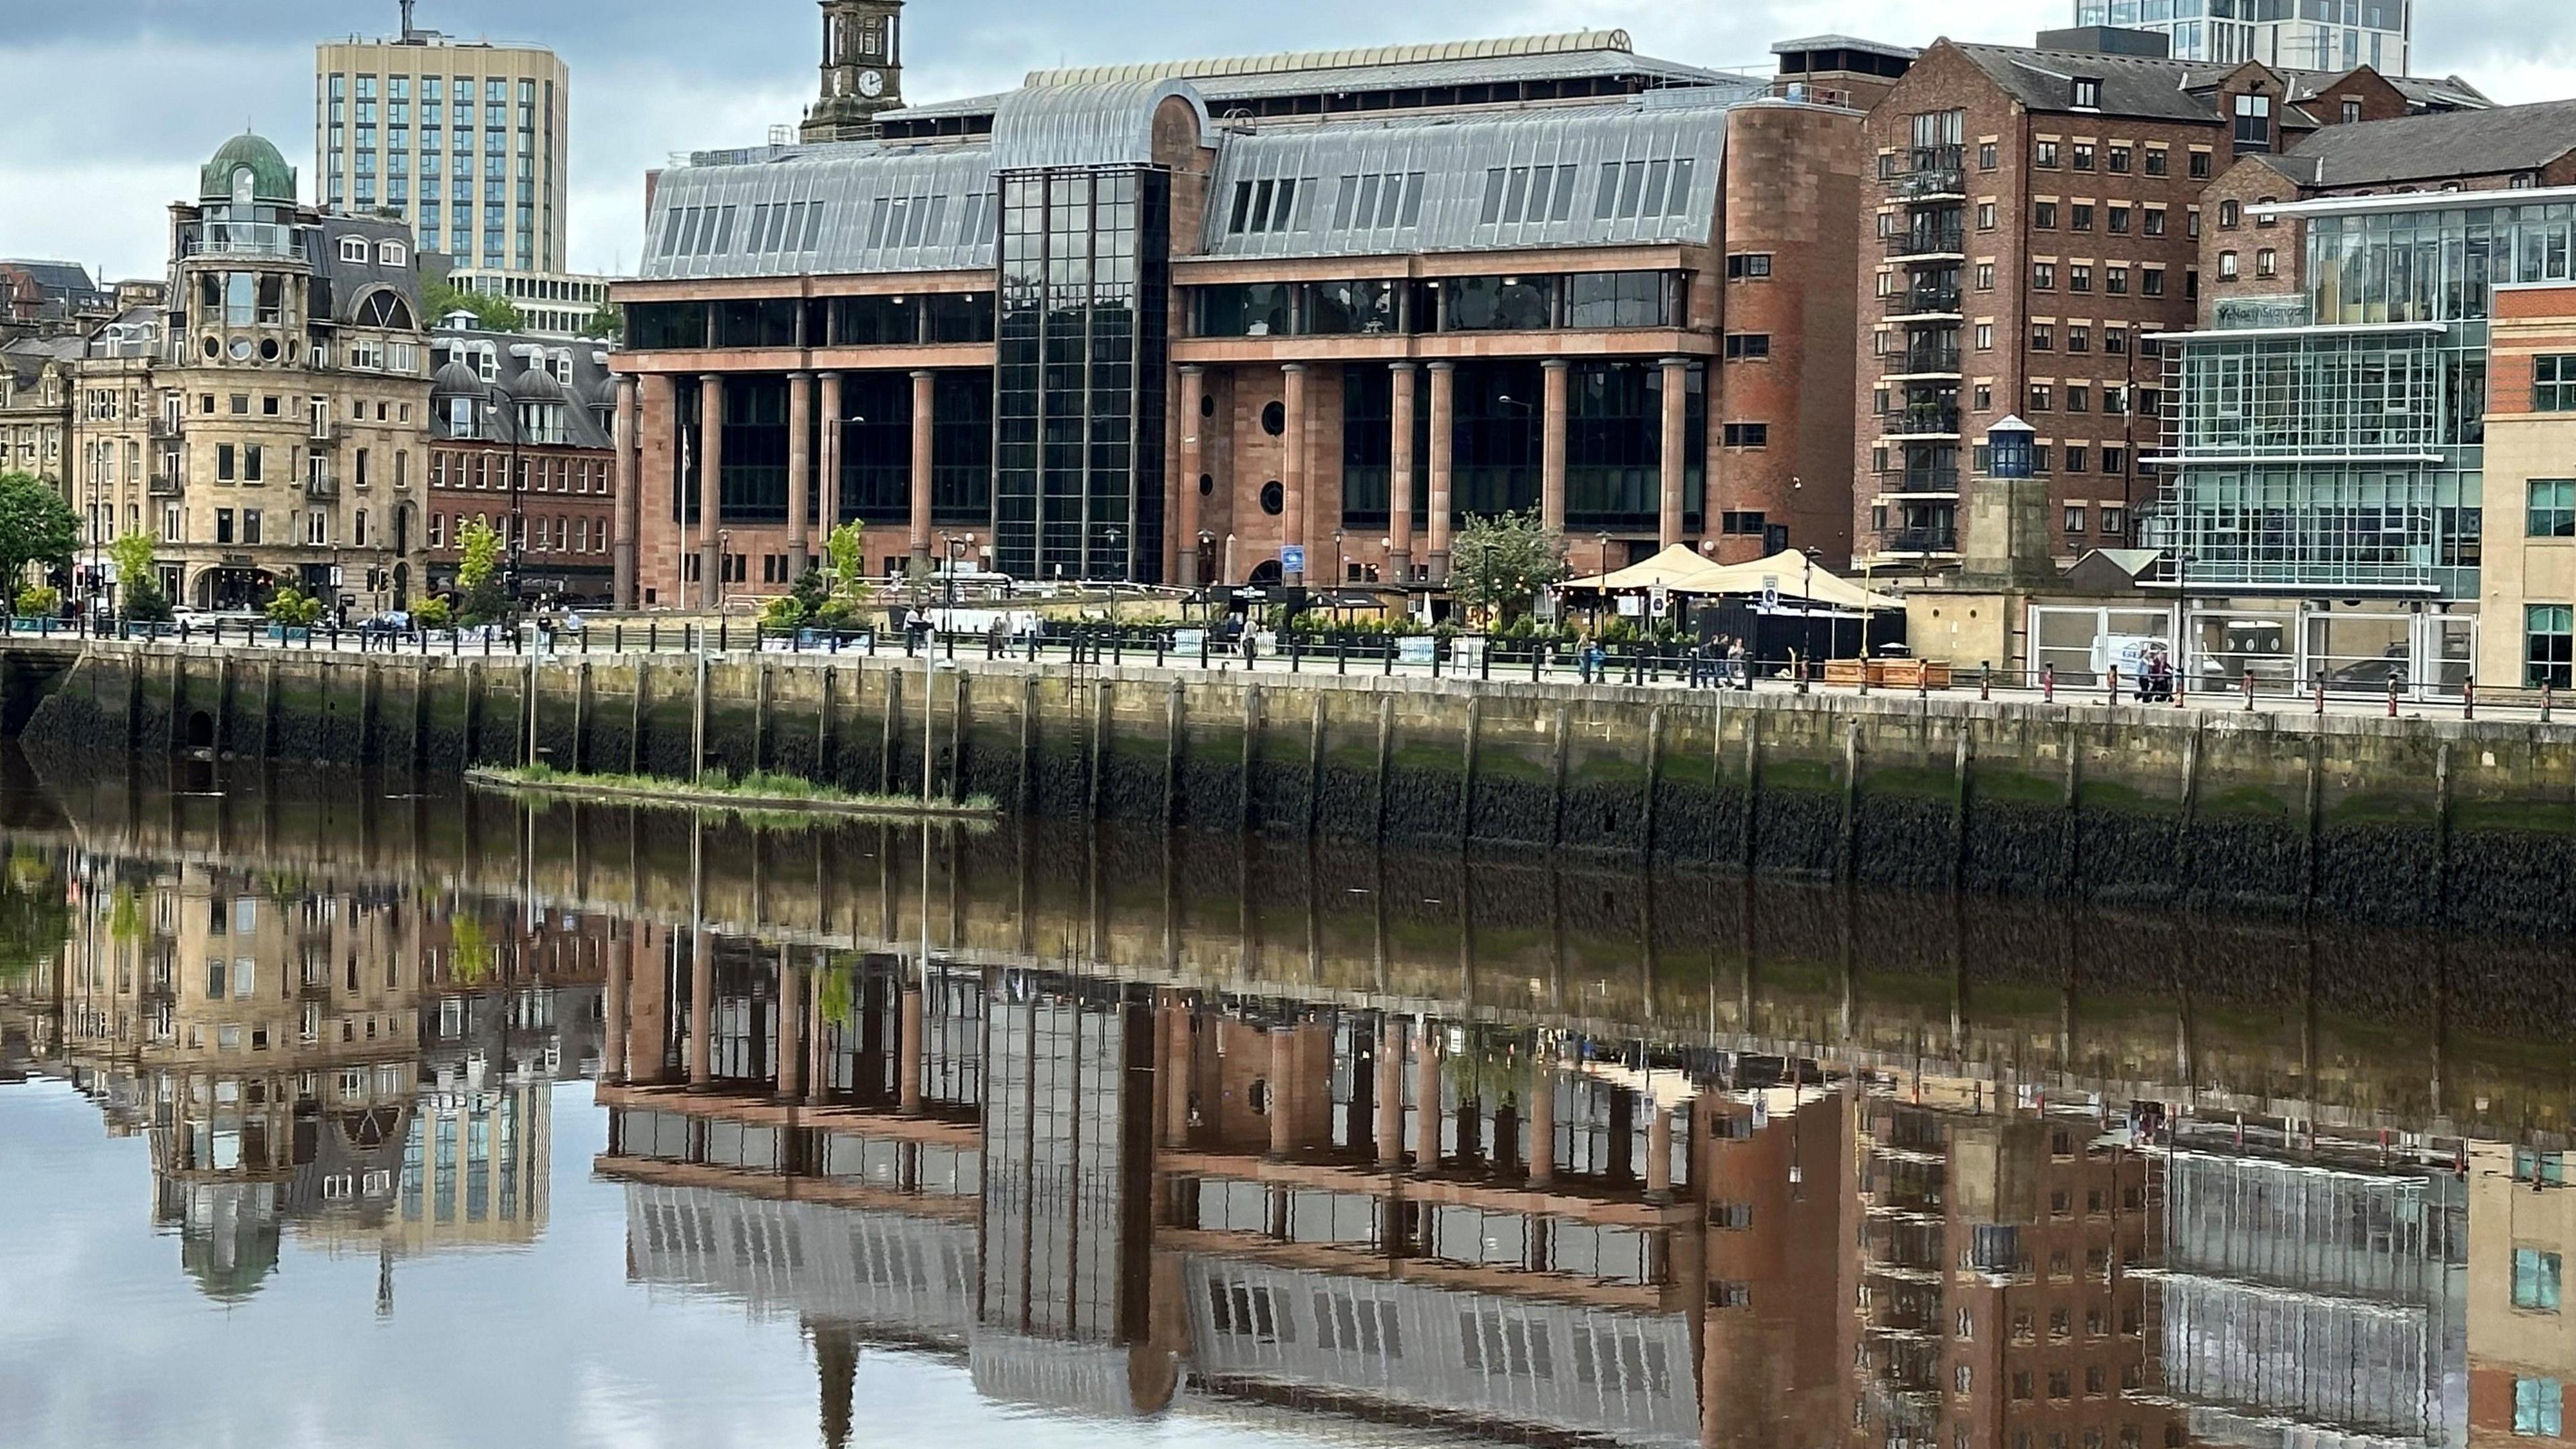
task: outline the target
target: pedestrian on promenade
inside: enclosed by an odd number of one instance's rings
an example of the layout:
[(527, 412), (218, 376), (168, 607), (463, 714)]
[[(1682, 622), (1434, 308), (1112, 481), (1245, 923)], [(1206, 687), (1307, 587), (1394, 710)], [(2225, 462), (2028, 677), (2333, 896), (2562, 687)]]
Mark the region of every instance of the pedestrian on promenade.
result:
[(1731, 640), (1728, 651), (1728, 671), (1737, 687), (1748, 692), (1752, 689), (1752, 680), (1745, 642), (1740, 637)]

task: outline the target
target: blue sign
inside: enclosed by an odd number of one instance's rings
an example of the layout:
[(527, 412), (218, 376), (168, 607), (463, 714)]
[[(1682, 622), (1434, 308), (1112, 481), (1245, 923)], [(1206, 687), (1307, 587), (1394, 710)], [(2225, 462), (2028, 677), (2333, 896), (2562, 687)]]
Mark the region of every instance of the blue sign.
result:
[(1281, 549), (1281, 566), (1284, 573), (1301, 574), (1306, 570), (1306, 549), (1299, 545), (1286, 545)]

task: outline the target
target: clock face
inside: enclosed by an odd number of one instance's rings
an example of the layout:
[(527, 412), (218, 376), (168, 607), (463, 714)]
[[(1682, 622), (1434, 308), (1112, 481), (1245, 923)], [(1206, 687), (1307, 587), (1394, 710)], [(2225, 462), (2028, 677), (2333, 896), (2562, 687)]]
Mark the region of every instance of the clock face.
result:
[(862, 95), (871, 98), (879, 97), (885, 90), (885, 79), (881, 72), (871, 69), (862, 71), (857, 78), (858, 88)]

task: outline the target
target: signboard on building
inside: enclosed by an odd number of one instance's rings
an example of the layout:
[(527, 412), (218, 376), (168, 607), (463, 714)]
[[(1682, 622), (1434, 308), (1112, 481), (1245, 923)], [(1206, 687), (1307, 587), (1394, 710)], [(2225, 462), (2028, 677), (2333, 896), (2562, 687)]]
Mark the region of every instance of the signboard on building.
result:
[(1300, 545), (1288, 545), (1281, 548), (1281, 566), (1284, 573), (1293, 574), (1301, 574), (1306, 570), (1306, 549)]

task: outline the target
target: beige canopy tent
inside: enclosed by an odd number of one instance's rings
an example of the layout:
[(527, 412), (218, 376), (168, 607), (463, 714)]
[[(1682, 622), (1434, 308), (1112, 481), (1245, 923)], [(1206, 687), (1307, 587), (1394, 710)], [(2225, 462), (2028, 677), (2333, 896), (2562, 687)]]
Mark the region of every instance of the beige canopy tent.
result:
[(1792, 549), (1760, 561), (1720, 566), (1686, 546), (1677, 544), (1640, 563), (1603, 575), (1569, 581), (1562, 587), (1572, 591), (1616, 593), (1648, 590), (1660, 585), (1675, 593), (1702, 595), (1760, 595), (1773, 580), (1781, 597), (1791, 599), (1811, 597), (1815, 603), (1847, 610), (1901, 610), (1903, 601), (1890, 595), (1874, 593), (1821, 567), (1809, 574), (1806, 557)]

